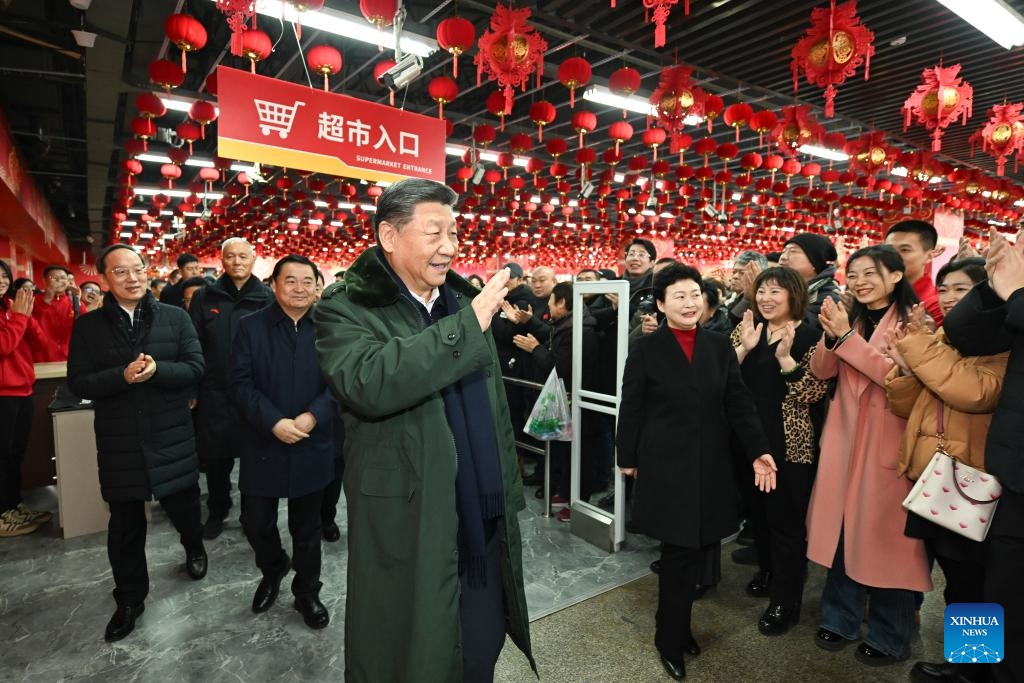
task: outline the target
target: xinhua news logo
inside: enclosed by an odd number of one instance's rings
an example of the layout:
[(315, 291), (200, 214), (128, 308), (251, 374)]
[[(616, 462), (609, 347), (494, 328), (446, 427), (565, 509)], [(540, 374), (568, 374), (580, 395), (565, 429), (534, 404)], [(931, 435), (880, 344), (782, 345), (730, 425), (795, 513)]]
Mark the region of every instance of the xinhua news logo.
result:
[(962, 664), (991, 664), (1001, 662), (1005, 655), (1004, 646), (1004, 611), (1000, 605), (993, 603), (955, 603), (947, 606), (944, 615), (944, 647), (947, 662)]

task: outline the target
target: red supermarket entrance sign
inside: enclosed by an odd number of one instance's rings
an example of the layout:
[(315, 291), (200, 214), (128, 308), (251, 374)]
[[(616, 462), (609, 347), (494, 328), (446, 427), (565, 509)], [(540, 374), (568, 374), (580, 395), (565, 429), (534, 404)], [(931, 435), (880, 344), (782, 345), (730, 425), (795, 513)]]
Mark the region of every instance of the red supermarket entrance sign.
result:
[(277, 80), (222, 66), (218, 68), (218, 154), (224, 157), (346, 177), (392, 181), (409, 176), (445, 182), (445, 123), (440, 120), (351, 97)]

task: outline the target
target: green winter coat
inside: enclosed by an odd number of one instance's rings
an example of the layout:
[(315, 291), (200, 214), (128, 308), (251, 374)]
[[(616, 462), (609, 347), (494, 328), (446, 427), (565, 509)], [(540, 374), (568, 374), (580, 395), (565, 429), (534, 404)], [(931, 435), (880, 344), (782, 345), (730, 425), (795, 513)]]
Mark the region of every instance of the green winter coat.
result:
[(345, 633), (346, 683), (461, 683), (462, 675), (455, 482), (457, 469), (454, 438), (447, 424), (441, 390), (473, 371), (485, 371), (498, 441), (504, 493), (504, 580), (507, 632), (533, 665), (522, 571), (521, 540), (517, 514), (525, 504), (501, 373), (492, 334), (482, 333), (469, 301), (478, 290), (451, 271), (446, 280), (462, 310), (428, 327), (380, 261), (375, 246), (364, 252), (346, 273), (345, 281), (331, 286), (316, 309), (317, 345), (322, 369), (341, 403), (346, 430), (344, 487), (348, 508), (348, 572)]

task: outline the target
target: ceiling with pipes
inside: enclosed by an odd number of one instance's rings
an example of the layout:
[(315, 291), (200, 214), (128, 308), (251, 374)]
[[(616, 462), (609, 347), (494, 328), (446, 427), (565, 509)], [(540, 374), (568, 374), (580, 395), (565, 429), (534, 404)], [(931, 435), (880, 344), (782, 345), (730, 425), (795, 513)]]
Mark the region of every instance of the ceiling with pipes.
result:
[[(545, 0), (517, 5), (530, 10), (529, 23), (546, 43), (541, 74), (515, 91), (511, 111), (501, 122), (487, 101), (499, 88), (485, 76), (477, 85), (476, 44), (459, 58), (458, 95), (443, 108), (449, 127), (446, 180), (459, 191), (464, 262), (483, 265), (496, 258), (535, 257), (544, 248), (568, 267), (608, 263), (624, 239), (640, 233), (673, 243), (678, 257), (714, 261), (746, 245), (770, 251), (792, 230), (813, 229), (852, 246), (873, 238), (890, 217), (937, 205), (960, 213), (977, 236), (989, 224), (1014, 227), (1024, 209), (1024, 170), (1010, 160), (999, 177), (995, 159), (969, 140), (986, 123), (991, 106), (1024, 100), (1024, 48), (1005, 49), (934, 0), (863, 0), (855, 4), (860, 23), (873, 33), (873, 56), (836, 87), (833, 116), (826, 116), (823, 88), (799, 74), (795, 93), (791, 51), (811, 26), (811, 10), (830, 7), (828, 1), (702, 0), (666, 2), (665, 46), (656, 48), (654, 14), (639, 0)], [(139, 174), (126, 175), (125, 162), (138, 153), (132, 129), (140, 93), (162, 93), (149, 79), (153, 60), (180, 61), (180, 50), (167, 39), (164, 22), (171, 13), (191, 14), (207, 29), (206, 46), (187, 55), (187, 73), (170, 98), (215, 100), (206, 83), (218, 65), (249, 70), (250, 62), (230, 51), (231, 29), (213, 0), (96, 1), (83, 13), (62, 0), (0, 0), (0, 100), (20, 150), (74, 245), (95, 250), (115, 239), (140, 244), (165, 263), (181, 250), (211, 253), (225, 236), (246, 234), (268, 255), (315, 249), (322, 259), (345, 263), (369, 241), (374, 191), (355, 180), (264, 166), (241, 188), (238, 166), (226, 165), (213, 197), (204, 197), (199, 164), (217, 155), (217, 122), (195, 143), (173, 186), (192, 197), (144, 195), (125, 188), (167, 188), (159, 162), (143, 161)], [(328, 31), (260, 15), (257, 24), (273, 41), (273, 52), (254, 66), (257, 74), (320, 88), (322, 76), (310, 73), (304, 57), (313, 46), (332, 45), (344, 56), (341, 71), (329, 77), (330, 90), (388, 105), (388, 93), (375, 78), (375, 66), (393, 53)], [(650, 97), (665, 67), (691, 66), (693, 86), (721, 99), (721, 109), (708, 120), (692, 120), (661, 144), (659, 166), (645, 131), (659, 120), (582, 98), (587, 86), (607, 86), (612, 73), (630, 66), (643, 78), (636, 97)], [(780, 117), (799, 104), (839, 149), (862, 139), (861, 156), (871, 133), (883, 133), (886, 160), (876, 168), (779, 150), (745, 121), (730, 127), (724, 112), (739, 102)], [(959, 118), (944, 129), (940, 151), (931, 154), (933, 134), (914, 120), (905, 130), (903, 104), (921, 82), (923, 69), (956, 64), (973, 90), (973, 111), (965, 126)], [(405, 32), (436, 40), (438, 23), (456, 15), (473, 22), (477, 40), (488, 28), (496, 3), (406, 1)], [(452, 55), (440, 49), (424, 59), (423, 74), (396, 94), (394, 106), (436, 118), (439, 108), (428, 92), (432, 79), (452, 75)], [(158, 118), (146, 151), (156, 158), (187, 147), (174, 131), (188, 112), (170, 111)], [(559, 65), (580, 56), (592, 67), (592, 79), (573, 94), (559, 79)], [(530, 108), (543, 100), (556, 111), (540, 142)], [(621, 145), (616, 164), (610, 128), (625, 117), (636, 133)], [(578, 111), (593, 112), (596, 124), (582, 141), (595, 160), (579, 154)], [(363, 19), (359, 1), (326, 0), (325, 9)], [(79, 47), (71, 29), (97, 34), (93, 48)], [(509, 152), (517, 139), (515, 163), (501, 169), (495, 155)], [(773, 155), (797, 163), (781, 169), (767, 159)], [(1024, 0), (1007, 0), (1011, 9), (1024, 14)], [(475, 179), (474, 161), (493, 174)]]

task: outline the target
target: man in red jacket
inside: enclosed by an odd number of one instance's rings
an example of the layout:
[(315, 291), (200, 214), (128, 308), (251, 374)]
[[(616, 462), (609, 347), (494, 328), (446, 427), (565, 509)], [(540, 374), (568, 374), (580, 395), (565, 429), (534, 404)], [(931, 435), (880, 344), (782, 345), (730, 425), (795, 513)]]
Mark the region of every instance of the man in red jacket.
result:
[(938, 325), (942, 326), (943, 318), (938, 302), (938, 294), (931, 274), (930, 265), (934, 257), (942, 253), (942, 249), (936, 249), (938, 238), (936, 229), (928, 222), (917, 220), (904, 220), (890, 227), (886, 234), (885, 243), (895, 247), (900, 254), (906, 267), (906, 276), (921, 302)]
[(78, 316), (87, 312), (87, 308), (80, 300), (81, 293), (74, 281), (71, 272), (63, 266), (51, 265), (44, 270), (46, 288), (43, 294), (37, 296), (32, 314), (42, 328), (44, 333), (52, 342), (52, 348), (49, 352), (41, 348), (34, 349), (33, 358), (35, 362), (45, 362), (66, 361), (68, 357), (68, 349), (73, 325)]

